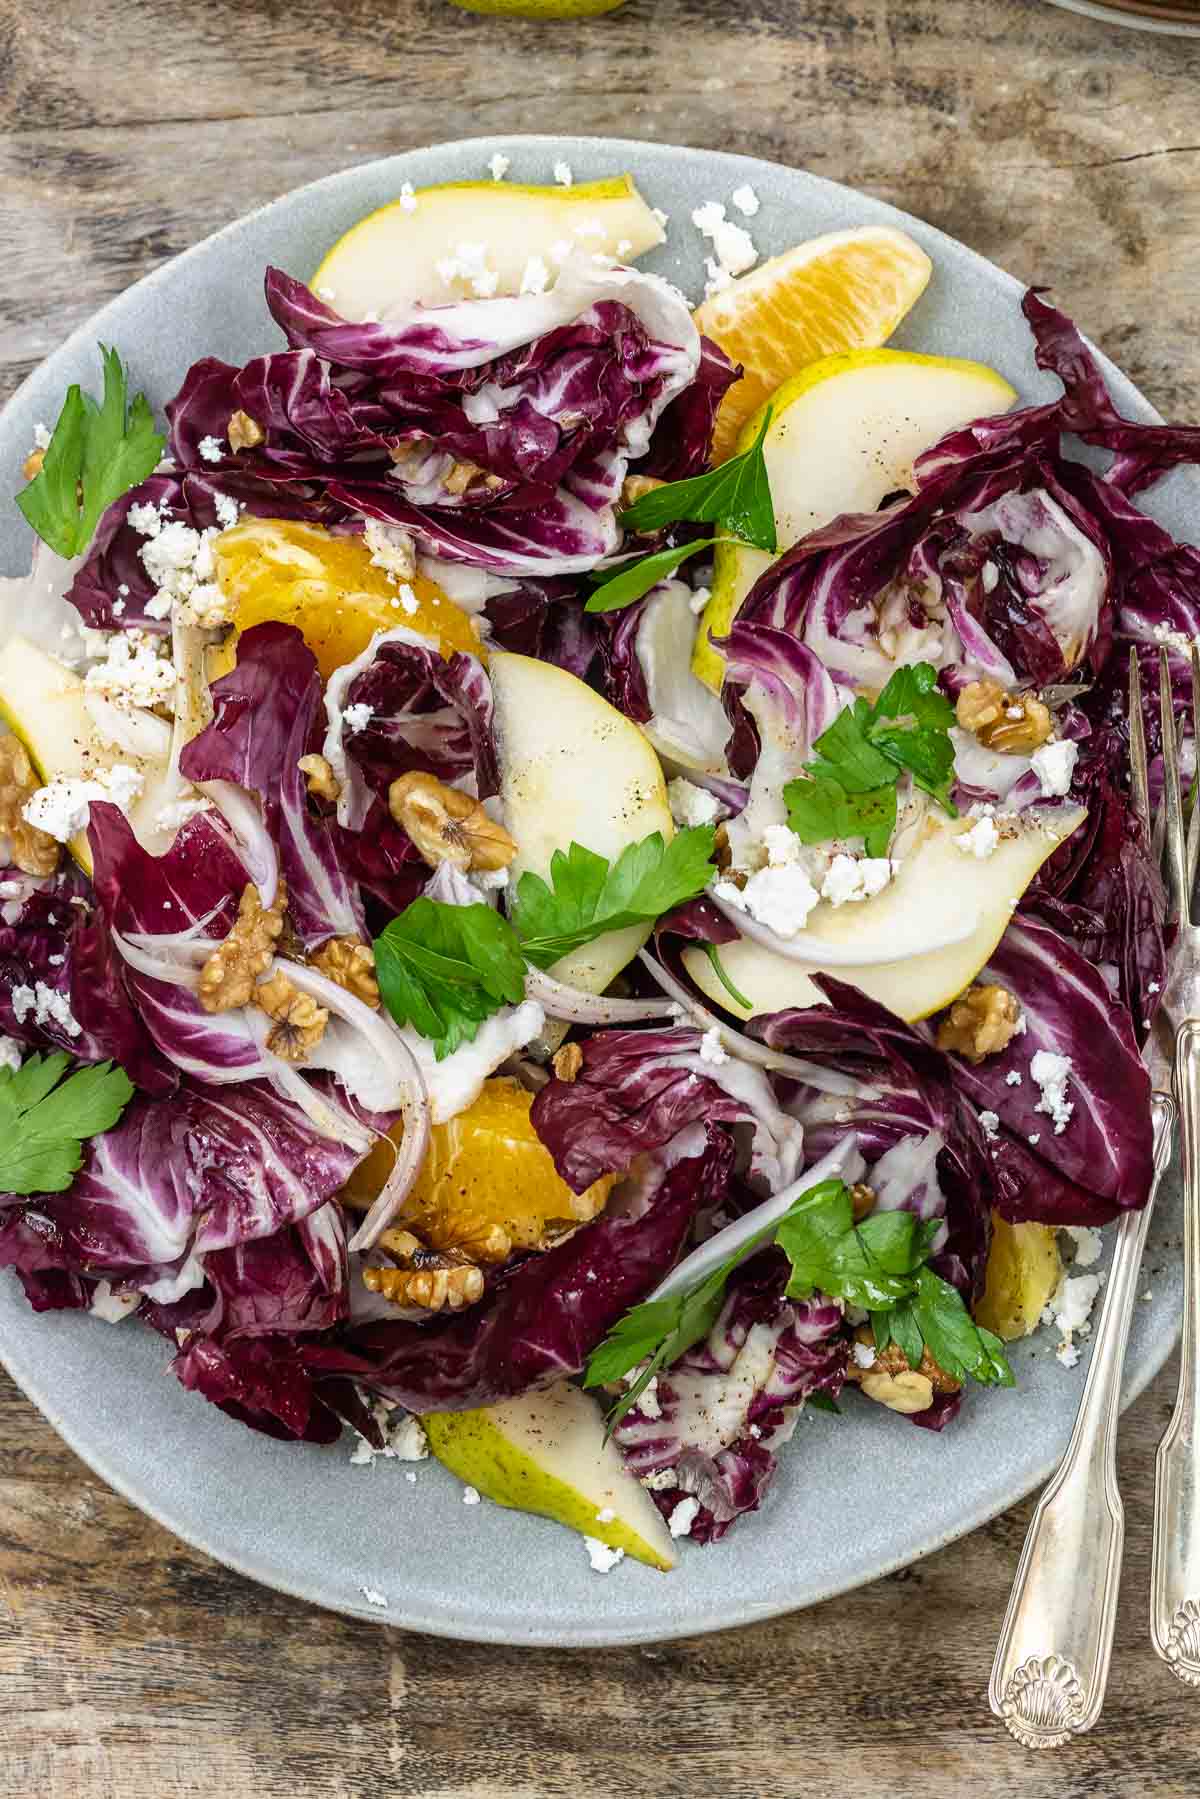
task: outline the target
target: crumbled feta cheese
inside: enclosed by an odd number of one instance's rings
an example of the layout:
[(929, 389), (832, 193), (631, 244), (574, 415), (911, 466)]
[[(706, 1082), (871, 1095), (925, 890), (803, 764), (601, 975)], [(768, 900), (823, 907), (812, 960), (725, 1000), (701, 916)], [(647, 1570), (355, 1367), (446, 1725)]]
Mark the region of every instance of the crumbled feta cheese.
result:
[(369, 1605), (381, 1609), (387, 1609), (389, 1603), (385, 1595), (373, 1588), (362, 1586), (361, 1591), (364, 1598)]
[(507, 156), (500, 152), (496, 152), (489, 160), (488, 167), (494, 182), (499, 182), (503, 180), (511, 166), (511, 159)]
[(215, 492), (212, 497), (220, 528), (229, 529), (237, 524), (240, 510), (239, 503), (231, 496), (222, 492)]
[(542, 256), (534, 255), (529, 258), (525, 265), (520, 284), (520, 294), (540, 295), (545, 292), (550, 282), (550, 272)]
[(1147, 988), (1148, 993), (1155, 994), (1160, 991), (1160, 983), (1156, 982), (1149, 982)]
[(412, 182), (404, 182), (400, 190), (399, 203), (402, 209), (407, 212), (414, 212), (417, 208), (417, 201)]
[(1037, 1146), (1040, 1142), (1041, 1132), (1030, 1134), (1027, 1139), (1031, 1146)]
[(131, 529), (143, 536), (150, 538), (157, 536), (163, 526), (163, 517), (156, 505), (148, 503), (132, 503), (127, 511), (126, 520)]
[(698, 616), (704, 612), (711, 597), (711, 590), (704, 585), (695, 589), (689, 601), (689, 608), (694, 616)]
[(647, 1419), (656, 1420), (662, 1418), (662, 1409), (658, 1393), (658, 1377), (654, 1376), (647, 1384), (640, 1396), (638, 1402), (638, 1408)]
[(999, 834), (994, 818), (986, 813), (977, 818), (969, 829), (956, 835), (954, 841), (960, 853), (973, 855), (976, 859), (985, 859), (993, 854), (999, 842)]
[(481, 893), (498, 891), (508, 887), (510, 879), (510, 871), (507, 867), (494, 870), (479, 869), (470, 871), (467, 878)]
[[(768, 866), (752, 875), (733, 903), (739, 904), (757, 920), (781, 937), (792, 938), (804, 928), (809, 914), (820, 898), (806, 873), (797, 863), (782, 866)], [(729, 891), (739, 892), (732, 882), (718, 882), (713, 889), (718, 896), (729, 901)]]
[(852, 1344), (852, 1353), (855, 1364), (860, 1368), (868, 1368), (874, 1365), (877, 1359), (875, 1350), (871, 1345), (857, 1341)]
[(753, 217), (760, 211), (760, 200), (752, 186), (746, 184), (733, 191), (731, 198), (732, 203), (745, 217)]
[(1021, 1086), (1023, 1077), (1018, 1071), (1012, 1070), (1006, 1076), (1006, 1084), (1011, 1087)]
[(572, 187), (574, 178), (571, 166), (564, 160), (560, 159), (554, 163), (553, 172), (554, 179), (556, 183), (566, 188)]
[(1074, 1247), (1074, 1265), (1080, 1267), (1090, 1267), (1098, 1261), (1102, 1253), (1103, 1241), (1100, 1232), (1094, 1228), (1083, 1226), (1065, 1226), (1062, 1232), (1072, 1240)]
[(668, 799), (673, 819), (682, 829), (710, 824), (717, 818), (721, 808), (714, 796), (701, 787), (682, 777), (677, 777), (670, 782), (667, 789)]
[(359, 732), (364, 730), (374, 715), (374, 709), (369, 703), (361, 702), (345, 708), (342, 714), (344, 725), (353, 732)]
[(349, 1457), (350, 1464), (354, 1466), (361, 1466), (374, 1465), (377, 1453), (373, 1445), (364, 1437), (360, 1436)]
[(107, 640), (103, 660), (88, 669), (85, 679), (86, 688), (101, 694), (120, 708), (146, 708), (164, 705), (174, 698), (176, 686), (176, 672), (170, 656), (161, 652), (169, 650), (169, 643), (147, 632), (131, 631), (117, 633)]
[(1078, 745), (1073, 741), (1055, 740), (1045, 744), (1034, 751), (1031, 759), (1033, 772), (1038, 776), (1042, 795), (1046, 797), (1060, 797), (1066, 795), (1069, 791), (1078, 754)]
[(641, 1478), (640, 1484), (649, 1491), (660, 1491), (669, 1489), (677, 1485), (677, 1478), (673, 1468), (664, 1468)]
[(599, 1540), (585, 1535), (584, 1540), (591, 1567), (594, 1571), (606, 1574), (624, 1559), (625, 1551), (620, 1548), (611, 1548)]
[(160, 809), (154, 817), (154, 829), (163, 832), (177, 831), (191, 818), (201, 813), (212, 809), (212, 803), (204, 796), (192, 793), (184, 793), (174, 801)]
[(1073, 1342), (1074, 1335), (1090, 1335), (1090, 1315), (1104, 1280), (1103, 1275), (1064, 1275), (1042, 1314), (1042, 1322), (1056, 1325), (1062, 1338), (1054, 1353), (1066, 1367), (1073, 1367), (1078, 1360), (1078, 1351)]
[(45, 450), (49, 447), (52, 435), (48, 427), (42, 422), (37, 422), (33, 430), (33, 448)]
[(29, 824), (64, 842), (87, 828), (92, 800), (107, 800), (126, 811), (144, 789), (144, 775), (128, 764), (116, 764), (112, 768), (99, 770), (94, 778), (58, 777), (32, 794), (22, 807), (22, 815)]
[(145, 779), (140, 771), (128, 764), (116, 764), (109, 769), (101, 772), (97, 778), (101, 787), (106, 790), (105, 797), (124, 811), (139, 797), (145, 786)]
[(472, 1507), (481, 1504), (481, 1497), (479, 1492), (474, 1486), (468, 1485), (463, 1488), (462, 1503), (466, 1506)]
[(606, 1506), (597, 1513), (595, 1521), (604, 1524), (614, 1522), (616, 1515), (614, 1508)]
[(824, 878), (821, 889), (821, 897), (836, 907), (849, 902), (861, 901), (875, 896), (888, 884), (894, 871), (892, 862), (887, 858), (862, 858), (841, 854), (836, 854)]
[[(692, 211), (692, 222), (712, 244), (716, 264), (721, 274), (730, 279), (746, 271), (758, 260), (758, 254), (750, 235), (744, 228), (727, 219), (724, 206), (717, 202), (708, 202)], [(715, 278), (710, 272), (710, 282)]]
[(767, 825), (764, 830), (762, 842), (767, 854), (768, 866), (779, 867), (794, 864), (799, 860), (802, 846), (798, 835), (788, 825)]
[(201, 439), (198, 446), (199, 454), (203, 459), (212, 463), (220, 462), (223, 458), (222, 441), (213, 435), (208, 435)]
[(418, 1478), (415, 1471), (405, 1471), (405, 1481), (411, 1484), (415, 1484)]
[(22, 1046), (10, 1036), (0, 1035), (0, 1067), (7, 1068), (16, 1071), (22, 1065), (23, 1053)]
[(1066, 1099), (1067, 1082), (1072, 1070), (1072, 1064), (1069, 1058), (1046, 1051), (1038, 1051), (1032, 1059), (1030, 1066), (1031, 1077), (1041, 1090), (1041, 1096), (1034, 1109), (1049, 1116), (1053, 1122), (1056, 1136), (1064, 1131), (1074, 1111), (1074, 1105)]
[(719, 1027), (714, 1026), (703, 1034), (699, 1049), (699, 1054), (701, 1061), (714, 1066), (719, 1066), (728, 1062), (730, 1058), (728, 1052), (722, 1047)]
[(998, 1113), (986, 1110), (979, 1113), (980, 1123), (984, 1131), (985, 1137), (990, 1141), (998, 1141), (1000, 1133)]
[(111, 610), (114, 616), (119, 618), (125, 613), (127, 603), (125, 598), (119, 597), (112, 602)]
[[(387, 526), (377, 520), (367, 519), (364, 530), (364, 545), (369, 550), (372, 565), (382, 568), (389, 578), (397, 582), (410, 582), (416, 572), (416, 559), (412, 536), (399, 527)], [(417, 609), (414, 595), (413, 609)]]
[(668, 1528), (672, 1539), (690, 1535), (695, 1520), (701, 1508), (699, 1499), (693, 1496), (688, 1496), (678, 1502), (672, 1510), (668, 1519)]
[(43, 1028), (56, 1023), (70, 1038), (81, 1035), (81, 1027), (72, 1015), (67, 998), (39, 980), (34, 987), (22, 985), (12, 988), (10, 1002), (16, 1024), (21, 1025), (30, 1013), (34, 1013), (35, 1023)]
[(985, 594), (991, 593), (999, 583), (999, 570), (997, 565), (989, 559), (983, 563), (980, 573), (981, 577), (981, 584)]
[(336, 297), (336, 290), (326, 285), (318, 285), (313, 290), (318, 298), (328, 303), (332, 303)]
[(1079, 1351), (1076, 1345), (1069, 1340), (1064, 1339), (1057, 1346), (1055, 1352), (1056, 1357), (1064, 1367), (1069, 1368), (1076, 1366), (1079, 1360)]

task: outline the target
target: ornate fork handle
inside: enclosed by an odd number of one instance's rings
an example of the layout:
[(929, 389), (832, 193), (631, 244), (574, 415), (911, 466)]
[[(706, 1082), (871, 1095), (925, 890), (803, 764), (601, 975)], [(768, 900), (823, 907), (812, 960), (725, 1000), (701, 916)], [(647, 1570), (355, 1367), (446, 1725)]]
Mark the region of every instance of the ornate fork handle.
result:
[(1115, 1453), (1122, 1371), (1138, 1273), (1158, 1182), (1169, 1159), (1175, 1107), (1168, 1095), (1154, 1094), (1154, 1178), (1147, 1207), (1122, 1218), (1085, 1386), (1072, 1436), (1062, 1463), (1041, 1497), (1029, 1529), (994, 1662), (989, 1690), (991, 1708), (1018, 1741), (1031, 1748), (1052, 1748), (1093, 1727), (1101, 1711), (1108, 1676), (1123, 1549), (1124, 1515), (1116, 1480)]
[(1185, 1226), (1183, 1331), (1180, 1375), (1175, 1410), (1157, 1453), (1152, 1585), (1151, 1628), (1154, 1648), (1183, 1683), (1200, 1687), (1200, 1396), (1197, 1389), (1197, 1359), (1200, 1352), (1200, 1080), (1200, 1020), (1187, 1019), (1179, 1029), (1176, 1058), (1176, 1092), (1180, 1113)]

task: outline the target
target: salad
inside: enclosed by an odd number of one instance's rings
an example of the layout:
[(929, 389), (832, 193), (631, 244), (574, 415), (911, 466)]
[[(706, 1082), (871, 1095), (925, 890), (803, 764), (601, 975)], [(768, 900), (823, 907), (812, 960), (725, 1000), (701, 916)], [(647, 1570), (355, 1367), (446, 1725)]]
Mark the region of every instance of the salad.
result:
[(1151, 1168), (1149, 1081), (1139, 1053), (1164, 976), (1164, 893), (1125, 790), (1127, 661), (1168, 654), (1182, 712), (1200, 620), (1200, 554), (1149, 519), (1136, 499), (1171, 468), (1200, 460), (1199, 431), (1123, 420), (1079, 332), (1035, 290), (1023, 298), (1032, 358), (1062, 393), (1033, 407), (984, 365), (881, 347), (935, 270), (905, 234), (876, 226), (831, 234), (760, 265), (749, 229), (714, 202), (693, 216), (713, 251), (701, 305), (634, 263), (665, 231), (628, 177), (578, 186), (563, 164), (549, 190), (492, 181), (404, 192), (335, 245), (310, 284), (270, 267), (265, 305), (282, 339), (242, 366), (194, 362), (159, 423), (125, 367), (137, 345), (103, 349), (96, 395), (74, 386), (32, 450), (16, 502), (36, 534), (31, 574), (0, 584), (0, 1028), (0, 1255), (38, 1311), (72, 1308), (162, 1334), (177, 1380), (255, 1430), (315, 1444), (357, 1431), (355, 1458), (437, 1456), (478, 1492), (576, 1527), (601, 1571), (626, 1555), (669, 1569), (680, 1537), (711, 1544), (760, 1504), (801, 1412), (875, 1404), (933, 1432), (1013, 1378), (1005, 1345), (1054, 1319), (1070, 1366), (1099, 1282), (1097, 1227), (1146, 1202)]

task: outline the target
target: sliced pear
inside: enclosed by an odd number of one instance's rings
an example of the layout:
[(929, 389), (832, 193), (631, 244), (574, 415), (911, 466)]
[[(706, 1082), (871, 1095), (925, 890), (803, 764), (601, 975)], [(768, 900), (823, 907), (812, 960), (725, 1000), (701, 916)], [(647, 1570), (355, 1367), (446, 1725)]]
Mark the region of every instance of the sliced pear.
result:
[(564, 243), (629, 261), (664, 241), (664, 231), (629, 174), (564, 188), (489, 181), (451, 183), (420, 189), (407, 202), (399, 200), (375, 211), (344, 234), (326, 255), (310, 284), (342, 317), (361, 321), (369, 312), (381, 316), (405, 302), (444, 303), (460, 294), (438, 274), (437, 263), (453, 258), (461, 244), (484, 244), (489, 268), (499, 276), (498, 294), (517, 295), (529, 258), (541, 257), (552, 271), (556, 247)]
[[(507, 652), (492, 652), (490, 668), (495, 707), (494, 732), (500, 766), (505, 824), (519, 847), (509, 875), (514, 884), (527, 869), (547, 878), (553, 853), (577, 843), (613, 861), (627, 846), (658, 830), (668, 840), (674, 833), (663, 773), (656, 754), (641, 729), (576, 677), (546, 662)], [(560, 960), (549, 972), (558, 980), (592, 993), (602, 993), (648, 938), (649, 926), (608, 933)]]
[(673, 1569), (677, 1560), (668, 1530), (647, 1491), (625, 1470), (616, 1444), (605, 1440), (603, 1416), (594, 1399), (569, 1383), (564, 1383), (480, 1410), (426, 1415), (422, 1420), (434, 1455), (454, 1474), (502, 1506), (550, 1518), (662, 1571)]
[(994, 1213), (992, 1238), (987, 1265), (984, 1294), (975, 1309), (976, 1320), (1008, 1342), (1030, 1335), (1040, 1323), (1041, 1313), (1059, 1284), (1062, 1268), (1055, 1228), (1034, 1222), (1010, 1223)]
[[(949, 431), (979, 417), (1008, 410), (1017, 395), (998, 373), (979, 363), (876, 348), (827, 357), (809, 365), (778, 389), (746, 425), (737, 447), (744, 451), (756, 441), (767, 407), (773, 418), (763, 447), (775, 510), (779, 553), (842, 513), (872, 512), (889, 493), (914, 487), (913, 464), (918, 455)], [(749, 546), (727, 539), (716, 548), (712, 594), (698, 633), (693, 667), (702, 679), (719, 689), (725, 663), (708, 641), (727, 632), (746, 595), (774, 558)]]
[[(750, 1003), (748, 1011), (734, 1002), (702, 950), (684, 949), (682, 963), (696, 986), (717, 1006), (738, 1017), (827, 1003), (810, 976), (824, 971), (857, 987), (903, 1019), (916, 1022), (948, 1005), (984, 966), (1011, 919), (1013, 908), (1044, 861), (1084, 819), (1083, 808), (1049, 815), (1002, 839), (991, 856), (982, 860), (957, 848), (954, 839), (973, 825), (970, 819), (925, 818), (922, 839), (902, 863), (894, 881), (873, 899), (835, 907), (823, 901), (808, 917), (804, 943), (814, 945), (813, 961), (802, 964), (744, 938), (721, 947), (718, 955), (729, 980)], [(816, 947), (823, 940), (837, 958), (823, 965)], [(862, 961), (846, 964), (846, 949), (861, 949)]]
[[(162, 803), (162, 780), (166, 770), (170, 731), (162, 726), (162, 754), (142, 754), (105, 742), (88, 707), (84, 682), (77, 673), (27, 639), (16, 634), (0, 650), (0, 718), (23, 743), (40, 779), (47, 784), (55, 778), (89, 779), (119, 763), (136, 768), (146, 781), (143, 793), (130, 812), (148, 815)], [(90, 877), (93, 869), (90, 847), (84, 831), (68, 844), (73, 857)], [(161, 723), (151, 714), (141, 715), (149, 727)], [(148, 741), (158, 738), (159, 732), (146, 731)]]

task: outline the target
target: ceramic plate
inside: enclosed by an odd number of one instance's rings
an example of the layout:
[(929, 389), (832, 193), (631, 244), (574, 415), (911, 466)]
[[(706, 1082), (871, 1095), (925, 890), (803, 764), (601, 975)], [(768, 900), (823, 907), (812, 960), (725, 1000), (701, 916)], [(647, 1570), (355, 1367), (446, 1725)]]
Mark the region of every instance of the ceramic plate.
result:
[[(577, 1645), (658, 1639), (736, 1625), (820, 1600), (917, 1559), (1018, 1501), (1046, 1476), (1067, 1439), (1085, 1369), (1064, 1370), (1046, 1337), (1016, 1348), (1017, 1390), (972, 1392), (959, 1420), (941, 1437), (908, 1427), (879, 1408), (849, 1403), (842, 1417), (805, 1413), (760, 1514), (743, 1520), (720, 1547), (685, 1547), (678, 1570), (667, 1577), (628, 1561), (604, 1578), (591, 1571), (580, 1538), (553, 1524), (486, 1504), (464, 1508), (461, 1485), (433, 1462), (422, 1463), (414, 1485), (397, 1462), (352, 1467), (347, 1440), (332, 1448), (288, 1447), (245, 1429), (164, 1375), (164, 1343), (132, 1321), (113, 1327), (76, 1314), (33, 1315), (12, 1276), (0, 1276), (0, 1352), (11, 1373), (70, 1444), (114, 1487), (183, 1538), (252, 1578), (337, 1610), (438, 1634), (506, 1643)], [(35, 421), (54, 419), (69, 381), (95, 382), (97, 338), (118, 345), (157, 406), (174, 392), (192, 359), (209, 354), (239, 363), (277, 342), (260, 294), (266, 262), (307, 278), (325, 250), (353, 221), (397, 195), (400, 186), (481, 177), (495, 149), (512, 156), (512, 179), (548, 182), (555, 159), (566, 156), (580, 180), (631, 169), (648, 199), (671, 215), (668, 243), (646, 263), (698, 296), (702, 285), (702, 239), (689, 222), (692, 208), (750, 181), (762, 202), (752, 233), (764, 255), (826, 230), (874, 222), (903, 225), (930, 251), (935, 277), (896, 341), (922, 351), (982, 359), (1004, 372), (1026, 400), (1049, 397), (1057, 384), (1035, 372), (1017, 282), (960, 244), (883, 204), (805, 173), (733, 156), (617, 140), (485, 139), (423, 150), (341, 173), (280, 200), (188, 251), (112, 302), (34, 373), (0, 419), (0, 493), (15, 492)], [(1168, 1187), (1154, 1231), (1130, 1343), (1127, 1397), (1138, 1394), (1169, 1354), (1179, 1317), (1178, 1196)], [(1185, 538), (1198, 487), (1179, 475), (1159, 489), (1151, 510)], [(0, 505), (0, 571), (13, 574), (28, 566), (29, 538), (16, 507)], [(1106, 364), (1118, 405), (1137, 419), (1156, 416), (1127, 380)], [(386, 1595), (387, 1611), (367, 1605), (364, 1587)]]

